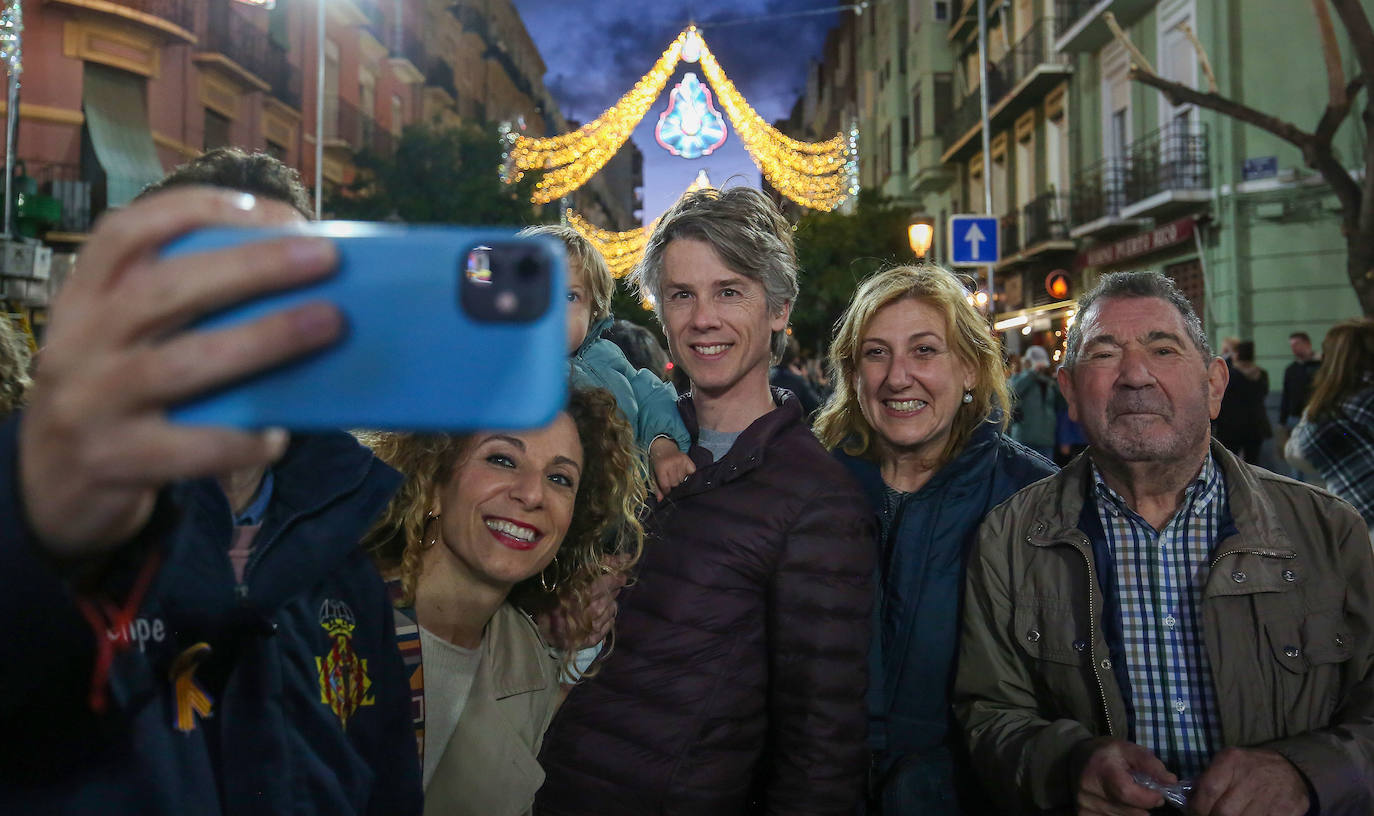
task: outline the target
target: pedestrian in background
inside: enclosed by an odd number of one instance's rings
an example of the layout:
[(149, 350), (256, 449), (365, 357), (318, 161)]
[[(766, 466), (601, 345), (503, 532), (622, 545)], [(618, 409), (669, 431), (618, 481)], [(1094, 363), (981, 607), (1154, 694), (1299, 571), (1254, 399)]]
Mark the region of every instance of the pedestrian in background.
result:
[(1057, 385), (1049, 374), (1050, 358), (1043, 347), (1032, 346), (1023, 356), (1023, 370), (1011, 379), (1010, 388), (1014, 402), (1011, 432), (1012, 438), (1039, 453), (1047, 459), (1054, 460), (1057, 417), (1056, 413)]
[(964, 568), (979, 523), (987, 512), (1024, 486), (1054, 472), (1053, 465), (1003, 433), (1009, 417), (1009, 399), (999, 345), (954, 274), (932, 264), (881, 271), (861, 285), (840, 322), (830, 351), (836, 394), (817, 419), (816, 434), (862, 485), (876, 524), (880, 557), (875, 630), (870, 651), (869, 746), (873, 753), (868, 813), (890, 816), (988, 813), (960, 737), (950, 718), (948, 692), (953, 679)]
[(1325, 482), (1327, 489), (1354, 505), (1369, 525), (1374, 528), (1374, 320), (1365, 318), (1339, 323), (1328, 332), (1324, 342), (1324, 359), (1314, 381), (1313, 393), (1302, 420), (1294, 430), (1286, 449), (1291, 463), (1309, 465)]
[(1316, 356), (1309, 336), (1306, 332), (1299, 331), (1291, 334), (1289, 338), (1289, 345), (1295, 359), (1285, 369), (1279, 409), (1278, 421), (1281, 426), (1290, 429), (1299, 421), (1310, 398), (1312, 380), (1321, 365), (1321, 359)]
[(807, 380), (805, 369), (801, 366), (799, 344), (795, 337), (788, 336), (786, 346), (780, 359), (770, 371), (770, 383), (772, 387), (785, 389), (793, 393), (801, 403), (805, 415), (809, 422), (820, 406), (821, 400)]
[(1263, 441), (1273, 435), (1265, 406), (1269, 388), (1268, 373), (1255, 363), (1255, 343), (1251, 340), (1240, 340), (1235, 344), (1233, 356), (1228, 362), (1229, 379), (1214, 426), (1215, 437), (1230, 450), (1249, 464), (1258, 464)]

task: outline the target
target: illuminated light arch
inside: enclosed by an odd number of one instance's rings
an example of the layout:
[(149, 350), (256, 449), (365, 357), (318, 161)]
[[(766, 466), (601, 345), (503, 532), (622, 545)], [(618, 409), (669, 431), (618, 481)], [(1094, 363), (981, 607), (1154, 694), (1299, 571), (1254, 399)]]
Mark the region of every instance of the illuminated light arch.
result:
[(502, 127), (506, 146), (501, 178), (510, 184), (520, 179), (527, 170), (544, 171), (531, 197), (534, 204), (547, 204), (581, 187), (615, 155), (661, 93), (682, 59), (697, 62), (744, 146), (768, 182), (783, 195), (807, 208), (830, 211), (858, 192), (857, 155), (857, 127), (820, 143), (805, 142), (788, 137), (766, 123), (744, 98), (725, 73), (695, 26), (689, 26), (672, 42), (652, 68), (615, 105), (575, 131), (548, 138), (529, 138)]

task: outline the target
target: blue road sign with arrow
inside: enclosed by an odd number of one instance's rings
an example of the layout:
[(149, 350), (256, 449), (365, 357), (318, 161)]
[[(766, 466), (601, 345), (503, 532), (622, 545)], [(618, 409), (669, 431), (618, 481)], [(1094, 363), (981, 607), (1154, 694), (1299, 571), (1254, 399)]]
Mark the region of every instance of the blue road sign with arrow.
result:
[(994, 216), (968, 215), (952, 215), (949, 224), (951, 254), (950, 262), (955, 265), (988, 265), (997, 263), (1000, 259), (998, 218)]

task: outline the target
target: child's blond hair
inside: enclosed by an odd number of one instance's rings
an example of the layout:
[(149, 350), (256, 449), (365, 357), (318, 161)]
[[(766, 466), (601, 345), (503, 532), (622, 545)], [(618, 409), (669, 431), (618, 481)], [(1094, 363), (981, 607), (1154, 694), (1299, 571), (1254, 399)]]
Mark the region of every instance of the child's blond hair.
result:
[(547, 235), (561, 240), (565, 245), (571, 270), (580, 268), (590, 303), (590, 324), (593, 325), (610, 315), (612, 298), (615, 286), (615, 281), (602, 255), (592, 243), (570, 226), (564, 225), (543, 225), (524, 228), (519, 234), (523, 236), (534, 235)]

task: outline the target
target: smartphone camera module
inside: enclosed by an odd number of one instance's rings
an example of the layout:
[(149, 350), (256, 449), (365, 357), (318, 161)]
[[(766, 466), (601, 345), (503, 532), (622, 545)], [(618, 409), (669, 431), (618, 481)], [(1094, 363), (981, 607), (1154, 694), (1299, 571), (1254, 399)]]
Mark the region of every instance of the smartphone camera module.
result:
[(552, 258), (547, 250), (538, 243), (526, 242), (511, 242), (475, 246), (467, 253), (461, 280), (461, 306), (474, 321), (520, 323), (534, 321), (547, 311), (551, 302)]

